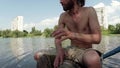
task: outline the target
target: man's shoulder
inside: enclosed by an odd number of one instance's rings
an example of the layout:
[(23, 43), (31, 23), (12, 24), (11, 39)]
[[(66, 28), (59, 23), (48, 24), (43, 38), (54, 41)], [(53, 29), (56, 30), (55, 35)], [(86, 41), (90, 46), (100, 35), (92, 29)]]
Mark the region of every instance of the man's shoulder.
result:
[(87, 13), (91, 16), (91, 14), (95, 14), (96, 12), (95, 8), (90, 6), (91, 7), (83, 7), (85, 8)]
[(69, 13), (66, 11), (64, 12), (63, 13), (62, 11), (61, 16), (65, 16)]
[(86, 11), (91, 11), (95, 10), (94, 7), (90, 6), (91, 7), (84, 7), (84, 9), (88, 10)]

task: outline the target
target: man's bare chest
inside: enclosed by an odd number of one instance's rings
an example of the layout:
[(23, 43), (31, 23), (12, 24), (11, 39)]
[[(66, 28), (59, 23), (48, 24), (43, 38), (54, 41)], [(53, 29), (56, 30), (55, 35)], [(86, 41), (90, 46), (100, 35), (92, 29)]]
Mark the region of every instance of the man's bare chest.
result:
[(89, 24), (88, 20), (89, 20), (87, 16), (76, 17), (72, 17), (68, 16), (70, 17), (66, 17), (64, 21), (65, 23), (65, 24), (69, 30), (77, 32), (82, 32), (89, 29)]

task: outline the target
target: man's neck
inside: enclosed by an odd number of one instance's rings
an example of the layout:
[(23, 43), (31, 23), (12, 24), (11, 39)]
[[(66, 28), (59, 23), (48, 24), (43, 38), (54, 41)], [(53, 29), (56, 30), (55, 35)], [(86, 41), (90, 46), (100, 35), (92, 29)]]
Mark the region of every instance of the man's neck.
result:
[(81, 8), (81, 6), (80, 6), (76, 4), (77, 5), (73, 5), (75, 6), (69, 11), (71, 15), (75, 15), (79, 13), (79, 11)]

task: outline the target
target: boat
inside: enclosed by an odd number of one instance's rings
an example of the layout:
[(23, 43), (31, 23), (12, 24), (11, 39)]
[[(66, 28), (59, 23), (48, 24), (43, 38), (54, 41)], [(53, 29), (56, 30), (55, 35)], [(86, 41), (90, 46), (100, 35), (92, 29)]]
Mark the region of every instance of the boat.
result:
[[(105, 59), (109, 59), (110, 56), (112, 56), (120, 52), (120, 46), (117, 47), (118, 47), (106, 53), (101, 56), (102, 62), (104, 63), (102, 64), (102, 68), (110, 68), (111, 67), (104, 64), (106, 62), (104, 61)], [(65, 60), (63, 63), (59, 68), (86, 68), (85, 66), (82, 66), (69, 60)], [(37, 66), (37, 68), (42, 68), (39, 66), (39, 63), (37, 63), (38, 66)], [(120, 64), (119, 65), (120, 61), (119, 61), (118, 66), (116, 65), (117, 67), (116, 68), (120, 66)], [(112, 63), (116, 64), (113, 61)], [(110, 58), (110, 59), (113, 59), (113, 58)], [(51, 66), (50, 68), (52, 68)], [(114, 65), (113, 65), (114, 66)], [(114, 68), (114, 67), (113, 67)]]

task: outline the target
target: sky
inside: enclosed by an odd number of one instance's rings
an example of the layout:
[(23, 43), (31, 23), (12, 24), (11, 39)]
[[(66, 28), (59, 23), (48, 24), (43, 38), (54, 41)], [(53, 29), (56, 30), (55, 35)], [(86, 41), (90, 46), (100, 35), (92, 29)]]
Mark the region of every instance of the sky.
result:
[[(9, 29), (11, 28), (11, 24), (14, 18), (18, 16), (23, 16), (24, 18), (24, 29), (27, 30), (31, 30), (31, 28), (35, 26), (37, 30), (38, 29), (43, 31), (46, 28), (53, 28), (54, 25), (57, 25), (59, 17), (59, 16), (63, 11), (62, 7), (59, 2), (59, 0), (0, 0), (0, 30)], [(109, 25), (110, 24), (116, 24), (116, 22), (120, 21), (120, 7), (119, 9), (120, 4), (120, 0), (86, 0), (86, 5), (84, 6), (102, 6), (106, 7), (108, 14)]]

